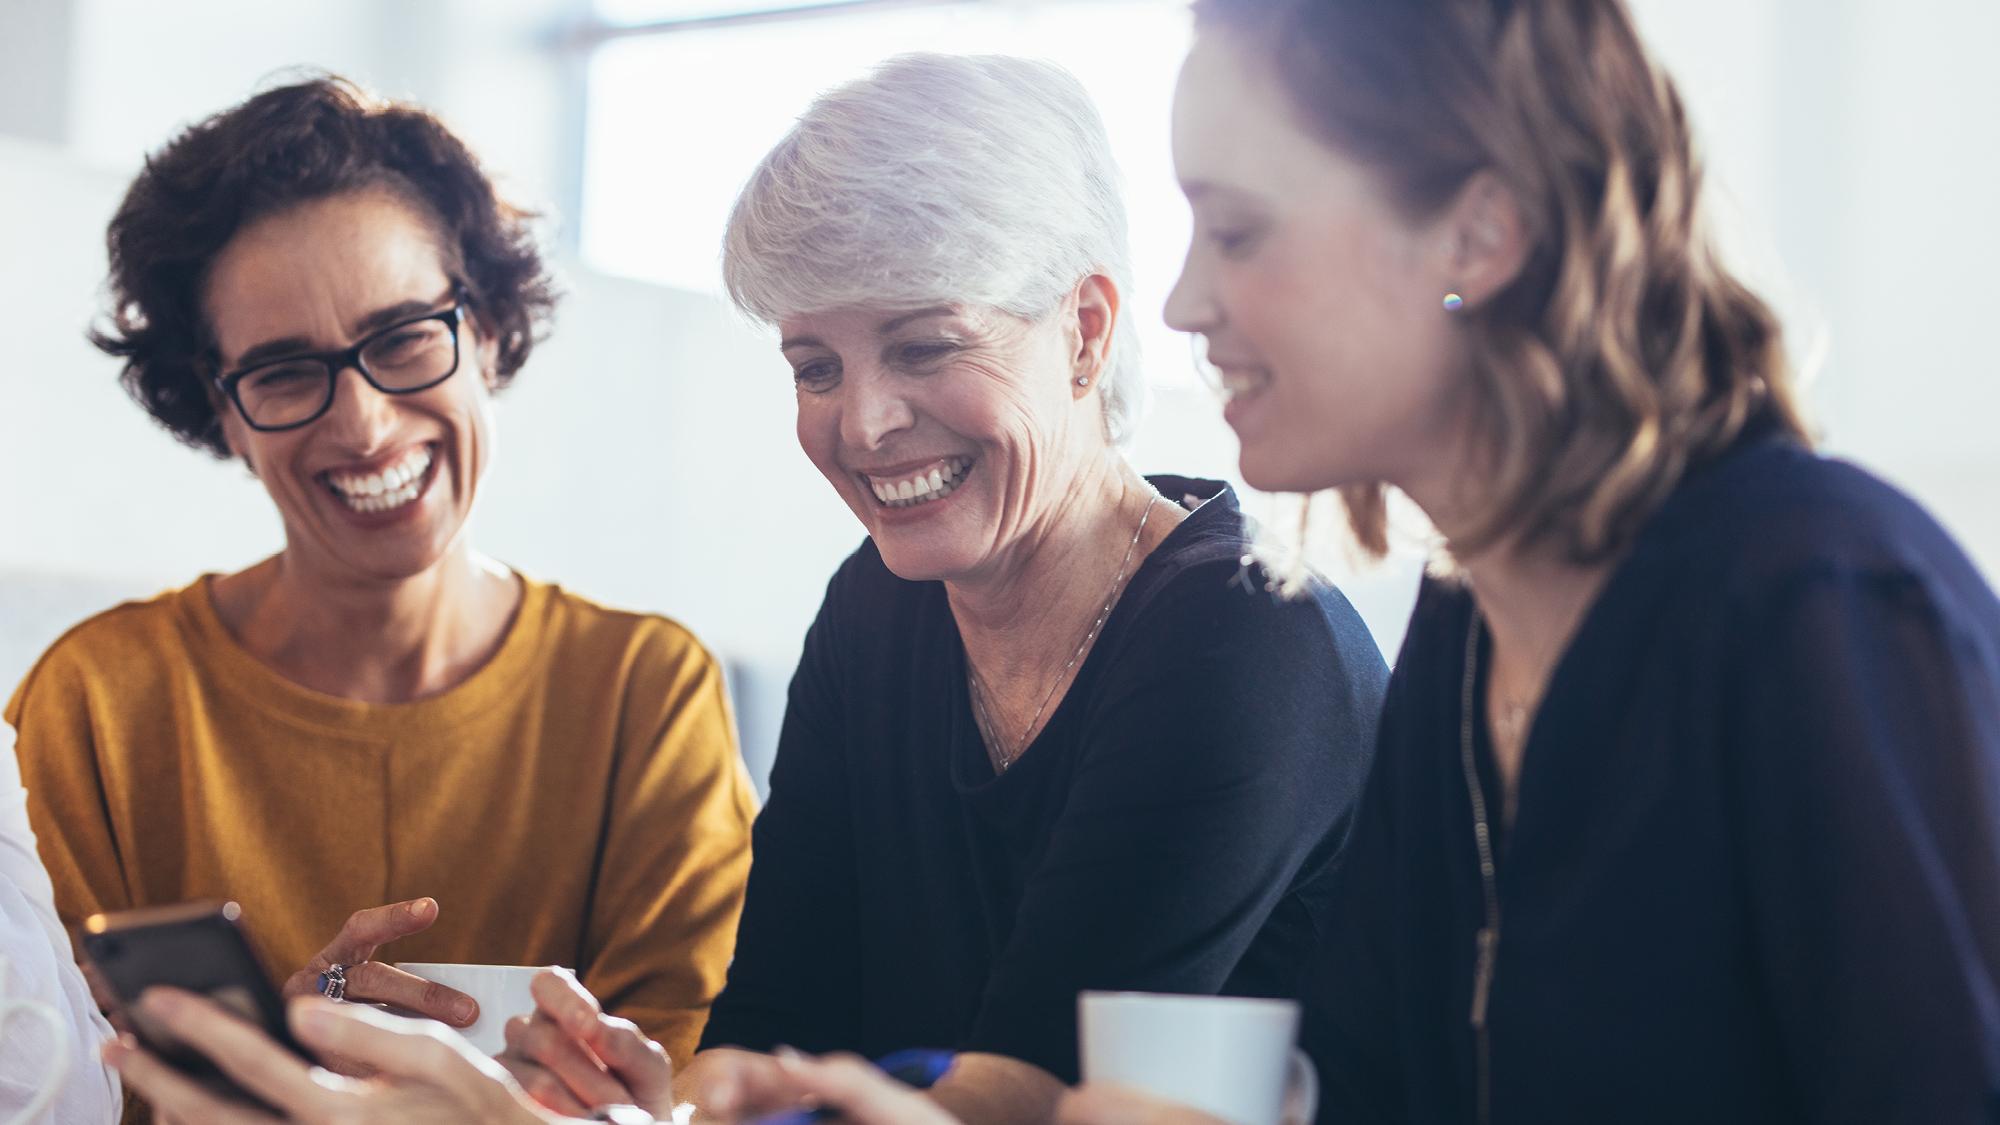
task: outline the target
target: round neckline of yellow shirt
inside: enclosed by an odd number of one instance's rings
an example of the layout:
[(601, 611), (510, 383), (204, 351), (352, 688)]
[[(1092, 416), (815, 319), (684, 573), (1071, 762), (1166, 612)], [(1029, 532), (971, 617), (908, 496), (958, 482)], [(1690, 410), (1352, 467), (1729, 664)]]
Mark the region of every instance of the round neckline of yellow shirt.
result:
[(176, 598), (191, 629), (191, 641), (215, 660), (221, 683), (264, 710), (291, 720), (342, 729), (363, 718), (374, 724), (388, 720), (400, 725), (454, 725), (497, 707), (507, 691), (533, 666), (547, 629), (554, 587), (515, 572), (522, 583), (522, 599), (505, 636), (493, 655), (460, 683), (440, 693), (407, 702), (384, 703), (355, 700), (328, 694), (295, 682), (257, 658), (227, 629), (213, 603), (212, 583), (220, 575), (206, 572)]

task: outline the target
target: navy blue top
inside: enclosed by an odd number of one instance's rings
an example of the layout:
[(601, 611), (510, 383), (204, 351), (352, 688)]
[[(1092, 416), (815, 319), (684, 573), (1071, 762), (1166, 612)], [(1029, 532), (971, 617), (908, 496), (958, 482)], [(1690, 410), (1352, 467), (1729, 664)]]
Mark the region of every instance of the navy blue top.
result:
[[(1858, 469), (1767, 438), (1753, 441), (1691, 475), (1655, 516), (1610, 577), (1554, 671), (1527, 742), (1513, 830), (1499, 833), (1500, 938), (1489, 1014), (1492, 1123), (1996, 1122), (2000, 1111), (2000, 604), (1956, 544), (1912, 501)], [(1475, 1039), (1469, 1019), (1482, 894), (1460, 747), (1461, 690), (1472, 601), (1463, 587), (1432, 580), (1423, 587), (1388, 695), (1379, 750), (1339, 882), (1342, 898), (1310, 992), (1304, 1042), (1322, 1070), (1324, 1123), (1479, 1121)], [(1480, 720), (1476, 756), (1496, 820), (1500, 787)]]
[(1321, 585), (1311, 598), (1286, 602), (1264, 591), (1262, 573), (1244, 568), (1245, 522), (1232, 494), (1219, 483), (1152, 477), (1165, 497), (1206, 499), (1138, 567), (1067, 693), (1017, 763), (996, 777), (971, 713), (962, 644), (941, 583), (900, 580), (867, 543), (833, 577), (792, 683), (768, 800), (754, 828), (754, 858), (734, 961), (701, 1045), (848, 1050), (874, 1055), (918, 1045), (993, 1052), (1029, 1061), (1068, 1081), (1077, 1077), (1076, 996), (1083, 988), (1296, 996), (1330, 911), (1330, 867), (1365, 776), (1388, 669), (1363, 623), (1340, 593)]

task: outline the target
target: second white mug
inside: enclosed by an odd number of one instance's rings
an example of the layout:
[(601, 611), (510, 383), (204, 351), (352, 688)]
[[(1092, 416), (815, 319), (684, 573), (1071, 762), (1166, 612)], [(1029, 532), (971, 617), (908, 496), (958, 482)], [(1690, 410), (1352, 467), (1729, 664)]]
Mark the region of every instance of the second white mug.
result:
[(1282, 1122), (1310, 1121), (1317, 1105), (1318, 1077), (1306, 1056), (1294, 1046), (1299, 1020), (1299, 1005), (1289, 1000), (1123, 992), (1084, 992), (1079, 999), (1081, 1062), (1085, 1080), (1125, 1086), (1206, 1112), (1238, 1125), (1278, 1125)]

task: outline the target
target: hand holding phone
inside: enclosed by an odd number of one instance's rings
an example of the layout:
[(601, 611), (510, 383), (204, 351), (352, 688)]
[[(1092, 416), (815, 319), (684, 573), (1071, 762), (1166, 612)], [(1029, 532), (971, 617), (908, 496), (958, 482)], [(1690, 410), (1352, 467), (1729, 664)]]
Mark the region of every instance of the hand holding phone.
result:
[(201, 1053), (176, 1038), (136, 1004), (149, 987), (168, 986), (202, 995), (261, 1029), (280, 1045), (309, 1063), (317, 1061), (290, 1033), (283, 1003), (257, 961), (240, 927), (241, 909), (235, 902), (187, 904), (94, 915), (86, 920), (81, 945), (93, 971), (111, 990), (120, 1018), (145, 1048), (164, 1062), (209, 1087), (244, 1101), (256, 1102)]

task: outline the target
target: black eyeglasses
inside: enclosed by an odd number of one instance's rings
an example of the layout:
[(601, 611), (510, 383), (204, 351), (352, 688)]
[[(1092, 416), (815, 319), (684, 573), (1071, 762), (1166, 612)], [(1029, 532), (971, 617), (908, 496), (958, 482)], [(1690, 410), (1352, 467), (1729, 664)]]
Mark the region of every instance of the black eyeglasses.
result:
[(459, 328), (463, 313), (462, 304), (392, 324), (341, 351), (296, 355), (251, 366), (217, 378), (215, 383), (253, 429), (269, 432), (293, 429), (315, 421), (331, 407), (340, 370), (353, 366), (372, 387), (387, 395), (415, 394), (440, 384), (455, 373), (459, 360)]

